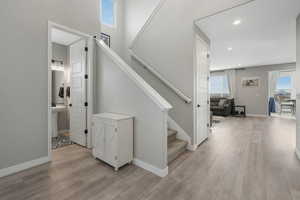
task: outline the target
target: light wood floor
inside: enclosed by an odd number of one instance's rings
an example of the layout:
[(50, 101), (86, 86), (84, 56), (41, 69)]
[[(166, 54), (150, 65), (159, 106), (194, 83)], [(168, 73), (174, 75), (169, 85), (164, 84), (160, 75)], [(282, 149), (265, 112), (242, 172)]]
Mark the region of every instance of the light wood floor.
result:
[(43, 199), (63, 200), (65, 199), (76, 200), (80, 199), (85, 200), (140, 200), (144, 199), (151, 200), (243, 200), (300, 200), (300, 162), (296, 157), (294, 152), (295, 146), (295, 120), (275, 118), (271, 119), (257, 118), (227, 118), (220, 123), (216, 124), (209, 139), (194, 153), (187, 152), (171, 164), (169, 176), (163, 179), (135, 166), (126, 166), (116, 173), (108, 166), (92, 158), (90, 152), (74, 145), (54, 151), (53, 163), (48, 164), (25, 171), (18, 174), (0, 179), (0, 200)]

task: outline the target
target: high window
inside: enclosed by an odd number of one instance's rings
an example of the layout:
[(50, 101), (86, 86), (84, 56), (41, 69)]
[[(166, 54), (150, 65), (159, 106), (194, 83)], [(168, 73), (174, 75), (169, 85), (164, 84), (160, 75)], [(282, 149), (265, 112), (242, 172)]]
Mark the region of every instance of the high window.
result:
[(229, 96), (230, 93), (229, 88), (229, 84), (228, 77), (225, 75), (217, 75), (215, 76), (211, 76), (210, 81), (210, 93), (213, 97), (214, 95), (218, 96)]
[(115, 12), (116, 0), (100, 0), (101, 10), (101, 18), (100, 16), (101, 23), (109, 26), (114, 27), (116, 26)]

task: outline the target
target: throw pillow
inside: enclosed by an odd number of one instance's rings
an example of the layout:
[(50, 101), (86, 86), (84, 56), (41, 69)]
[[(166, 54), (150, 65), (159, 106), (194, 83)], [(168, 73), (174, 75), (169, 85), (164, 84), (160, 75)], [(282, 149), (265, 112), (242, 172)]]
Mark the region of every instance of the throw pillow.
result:
[(219, 102), (219, 106), (222, 107), (224, 107), (225, 102), (226, 104), (226, 99), (221, 99)]

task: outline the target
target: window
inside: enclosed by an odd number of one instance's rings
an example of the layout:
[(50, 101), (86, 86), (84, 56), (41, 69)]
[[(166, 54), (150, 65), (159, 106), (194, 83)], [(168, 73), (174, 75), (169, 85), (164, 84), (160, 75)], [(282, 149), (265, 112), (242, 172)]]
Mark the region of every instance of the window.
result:
[(224, 96), (229, 96), (230, 93), (229, 88), (229, 84), (228, 79), (226, 75), (218, 75), (214, 76), (211, 76), (210, 81), (210, 93), (211, 95)]
[(115, 26), (115, 1), (117, 0), (100, 0), (101, 2), (101, 23), (110, 26)]
[(282, 76), (278, 78), (277, 83), (276, 89), (279, 91), (282, 90), (291, 90), (292, 88), (292, 80), (291, 76)]

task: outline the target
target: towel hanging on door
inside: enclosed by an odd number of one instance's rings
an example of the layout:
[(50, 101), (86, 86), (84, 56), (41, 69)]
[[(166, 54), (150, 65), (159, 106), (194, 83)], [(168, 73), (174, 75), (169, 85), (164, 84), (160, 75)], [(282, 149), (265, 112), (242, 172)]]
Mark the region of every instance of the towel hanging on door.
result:
[(58, 96), (62, 98), (64, 98), (64, 87), (60, 87), (59, 89), (59, 93)]
[(66, 96), (70, 98), (70, 87), (69, 85), (66, 89)]

